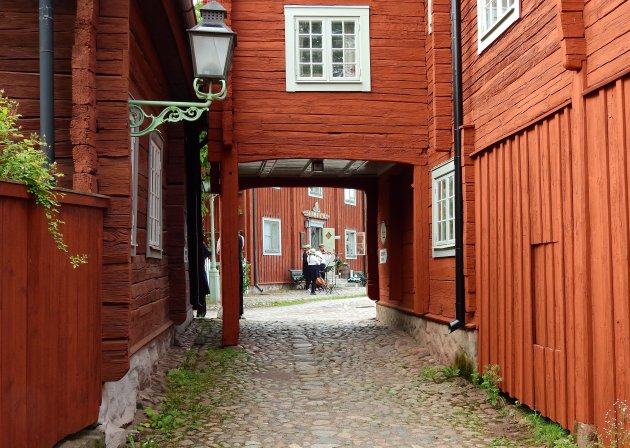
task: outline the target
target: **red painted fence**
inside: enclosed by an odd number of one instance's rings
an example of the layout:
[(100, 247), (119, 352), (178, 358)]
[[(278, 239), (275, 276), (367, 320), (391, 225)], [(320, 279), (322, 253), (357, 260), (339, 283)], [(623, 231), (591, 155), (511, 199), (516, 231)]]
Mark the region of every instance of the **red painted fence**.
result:
[(108, 204), (104, 197), (67, 192), (62, 201), (62, 231), (71, 253), (88, 254), (88, 262), (73, 270), (66, 254), (61, 252), (54, 245), (42, 212), (27, 195), (25, 186), (0, 181), (0, 448), (48, 448), (67, 435), (77, 431), (97, 421), (101, 390), (101, 335), (100, 306), (103, 208)]

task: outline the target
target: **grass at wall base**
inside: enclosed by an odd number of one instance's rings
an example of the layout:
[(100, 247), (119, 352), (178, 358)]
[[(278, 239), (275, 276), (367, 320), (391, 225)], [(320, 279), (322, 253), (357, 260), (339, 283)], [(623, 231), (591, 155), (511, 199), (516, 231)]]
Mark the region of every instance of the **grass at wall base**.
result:
[[(57, 248), (61, 251), (67, 253), (69, 248), (65, 242), (60, 228), (64, 223), (60, 218), (60, 199), (63, 193), (53, 190), (56, 186), (56, 179), (62, 175), (56, 172), (54, 163), (49, 167), (45, 154), (40, 148), (44, 145), (35, 134), (25, 136), (18, 124), (19, 117), (17, 103), (5, 97), (4, 92), (0, 90), (0, 178), (24, 183), (29, 193), (33, 195), (37, 205), (43, 209), (48, 225), (48, 230)], [(87, 262), (87, 254), (68, 255), (70, 262), (74, 269)]]

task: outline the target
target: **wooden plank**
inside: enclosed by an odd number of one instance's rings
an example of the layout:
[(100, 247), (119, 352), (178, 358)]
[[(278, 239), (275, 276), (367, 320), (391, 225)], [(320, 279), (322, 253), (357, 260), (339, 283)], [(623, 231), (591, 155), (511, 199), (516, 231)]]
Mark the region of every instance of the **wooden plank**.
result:
[(2, 291), (0, 307), (0, 417), (4, 423), (0, 436), (0, 447), (27, 447), (27, 439), (23, 436), (28, 432), (29, 424), (26, 404), (28, 395), (27, 386), (27, 329), (28, 303), (26, 291), (27, 273), (24, 268), (27, 264), (28, 255), (27, 246), (27, 209), (25, 201), (0, 196), (0, 241), (2, 249), (0, 253), (0, 267), (4, 275), (0, 276), (0, 290)]
[(506, 336), (505, 349), (505, 360), (506, 366), (504, 370), (504, 386), (511, 396), (514, 396), (515, 356), (514, 337), (515, 329), (519, 327), (515, 325), (516, 317), (514, 310), (515, 297), (514, 278), (513, 236), (514, 232), (513, 211), (514, 207), (513, 198), (513, 175), (512, 166), (514, 154), (514, 140), (510, 139), (506, 141), (504, 149), (505, 155), (503, 180), (505, 185), (504, 200), (505, 238), (504, 239), (504, 261), (505, 279), (504, 296), (506, 304), (505, 332)]
[(545, 348), (537, 344), (533, 344), (533, 358), (534, 380), (534, 404), (533, 408), (544, 415), (547, 415), (546, 387), (545, 366)]
[(512, 208), (514, 217), (513, 252), (514, 265), (513, 263), (514, 319), (514, 356), (515, 360), (514, 367), (515, 372), (514, 385), (514, 396), (519, 397), (524, 397), (524, 333), (525, 329), (524, 324), (524, 314), (523, 291), (524, 287), (523, 272), (523, 241), (522, 236), (523, 232), (522, 195), (522, 186), (520, 174), (521, 148), (521, 143), (522, 135), (518, 134), (515, 137), (512, 147), (513, 154), (512, 159), (513, 198)]
[[(607, 113), (604, 92), (600, 92), (586, 99), (587, 148), (600, 147), (600, 151), (587, 151), (588, 169), (588, 196), (595, 199), (589, 202), (589, 218), (592, 231), (590, 235), (590, 251), (591, 264), (592, 318), (597, 327), (605, 330), (613, 328), (612, 289), (612, 277), (610, 229), (610, 193), (608, 187), (608, 143), (606, 127)], [(605, 415), (614, 402), (614, 367), (614, 339), (611, 331), (593, 331), (593, 372), (594, 420), (597, 425), (605, 425)]]
[(504, 217), (505, 207), (505, 147), (502, 143), (493, 153), (494, 158), (496, 158), (496, 183), (497, 189), (496, 202), (496, 218), (497, 222), (496, 235), (497, 254), (495, 275), (497, 284), (496, 296), (497, 306), (497, 363), (500, 367), (502, 378), (506, 370), (506, 349), (505, 345), (506, 337), (506, 323), (507, 319), (506, 310), (506, 301), (505, 278), (506, 274)]

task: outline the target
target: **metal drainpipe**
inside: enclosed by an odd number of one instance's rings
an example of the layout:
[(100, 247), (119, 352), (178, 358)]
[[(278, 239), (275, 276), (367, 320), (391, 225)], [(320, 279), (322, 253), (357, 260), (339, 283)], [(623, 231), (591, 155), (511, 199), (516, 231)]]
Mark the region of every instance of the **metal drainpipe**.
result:
[(256, 197), (256, 188), (252, 188), (252, 208), (253, 224), (252, 226), (253, 236), (252, 240), (253, 244), (253, 258), (252, 263), (253, 267), (254, 287), (260, 291), (258, 292), (263, 292), (262, 288), (258, 284), (258, 268), (257, 257), (258, 253), (257, 246), (257, 219), (256, 212), (257, 214)]
[(461, 154), (462, 145), (461, 136), (461, 127), (463, 123), (462, 63), (461, 52), (461, 9), (460, 0), (451, 0), (452, 16), (452, 54), (453, 76), (454, 148), (455, 213), (455, 220), (456, 288), (456, 319), (449, 324), (449, 333), (465, 326), (465, 294), (463, 248), (463, 208), (462, 185)]
[(54, 143), (55, 134), (54, 123), (54, 21), (53, 0), (39, 0), (39, 26), (40, 78), (40, 137), (47, 144), (41, 148), (47, 156), (48, 162), (52, 164), (55, 160)]

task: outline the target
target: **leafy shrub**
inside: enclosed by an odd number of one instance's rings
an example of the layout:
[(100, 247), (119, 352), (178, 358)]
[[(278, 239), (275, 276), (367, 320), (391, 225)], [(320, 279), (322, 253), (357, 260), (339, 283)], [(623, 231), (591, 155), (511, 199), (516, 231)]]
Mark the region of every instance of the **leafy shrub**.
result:
[(612, 409), (607, 412), (605, 420), (606, 425), (602, 434), (598, 432), (595, 446), (601, 448), (621, 448), (630, 446), (630, 406), (624, 401), (616, 401)]
[[(48, 225), (48, 229), (57, 248), (64, 252), (69, 251), (59, 227), (64, 223), (60, 218), (60, 203), (61, 193), (54, 191), (56, 179), (62, 175), (56, 172), (56, 167), (54, 163), (49, 166), (47, 159), (41, 148), (43, 144), (35, 133), (26, 138), (18, 124), (20, 116), (18, 112), (18, 104), (4, 96), (4, 92), (0, 90), (0, 179), (6, 179), (24, 183), (28, 192), (34, 196), (36, 204), (43, 209)], [(74, 268), (87, 262), (87, 255), (69, 255), (70, 262)]]

